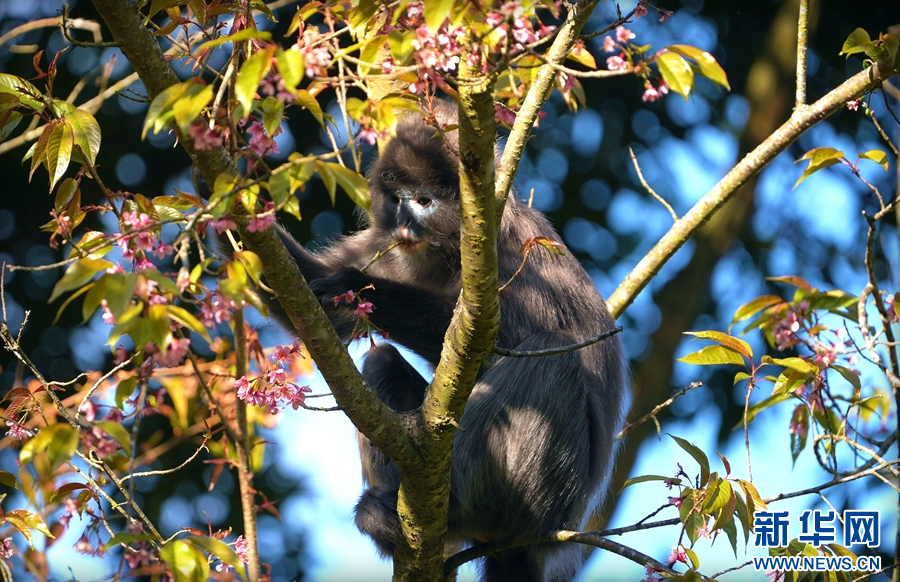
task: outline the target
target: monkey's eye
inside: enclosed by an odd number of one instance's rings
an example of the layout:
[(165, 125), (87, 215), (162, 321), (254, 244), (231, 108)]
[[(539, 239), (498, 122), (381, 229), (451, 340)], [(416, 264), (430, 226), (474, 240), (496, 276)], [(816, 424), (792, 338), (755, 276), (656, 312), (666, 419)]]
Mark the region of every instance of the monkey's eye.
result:
[(400, 199), (397, 195), (393, 195), (393, 194), (389, 196), (389, 200), (394, 204), (399, 204), (400, 200)]
[(417, 198), (417, 202), (420, 206), (425, 207), (430, 206), (433, 201), (430, 197), (424, 196)]

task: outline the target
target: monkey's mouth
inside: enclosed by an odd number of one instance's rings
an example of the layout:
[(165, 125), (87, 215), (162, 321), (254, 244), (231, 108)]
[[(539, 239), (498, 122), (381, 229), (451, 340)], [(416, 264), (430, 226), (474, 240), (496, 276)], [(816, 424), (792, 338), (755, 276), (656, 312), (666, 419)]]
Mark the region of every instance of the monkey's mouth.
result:
[(425, 240), (403, 239), (396, 239), (397, 248), (405, 252), (412, 252), (424, 247), (425, 245)]

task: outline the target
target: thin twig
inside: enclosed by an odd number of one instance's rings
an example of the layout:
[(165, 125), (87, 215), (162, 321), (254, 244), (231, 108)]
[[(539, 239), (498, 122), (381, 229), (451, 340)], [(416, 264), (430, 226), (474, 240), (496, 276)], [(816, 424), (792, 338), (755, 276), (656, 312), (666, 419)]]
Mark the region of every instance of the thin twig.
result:
[(595, 344), (623, 331), (623, 327), (620, 326), (578, 343), (560, 347), (539, 350), (523, 351), (510, 350), (495, 346), (493, 350), (496, 354), (507, 357), (539, 357), (557, 355), (574, 351)]
[(639, 166), (636, 156), (630, 146), (629, 148), (629, 152), (636, 172), (641, 183), (648, 192), (667, 209), (672, 217), (674, 222), (678, 222), (678, 217), (671, 205), (653, 190), (645, 179)]
[(658, 405), (652, 410), (639, 419), (626, 425), (615, 437), (617, 441), (622, 438), (637, 426), (645, 422), (651, 418), (655, 418), (657, 414), (665, 408), (671, 405), (674, 401), (683, 396), (688, 392), (703, 385), (703, 382), (693, 382), (688, 386), (680, 390), (668, 399)]

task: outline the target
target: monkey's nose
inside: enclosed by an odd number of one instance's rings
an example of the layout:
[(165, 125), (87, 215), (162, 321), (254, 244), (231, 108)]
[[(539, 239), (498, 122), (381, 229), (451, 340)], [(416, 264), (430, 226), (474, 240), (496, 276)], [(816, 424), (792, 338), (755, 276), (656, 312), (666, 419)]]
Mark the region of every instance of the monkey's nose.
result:
[(409, 227), (409, 220), (406, 223), (400, 226), (396, 229), (396, 238), (403, 240), (410, 240), (412, 237)]

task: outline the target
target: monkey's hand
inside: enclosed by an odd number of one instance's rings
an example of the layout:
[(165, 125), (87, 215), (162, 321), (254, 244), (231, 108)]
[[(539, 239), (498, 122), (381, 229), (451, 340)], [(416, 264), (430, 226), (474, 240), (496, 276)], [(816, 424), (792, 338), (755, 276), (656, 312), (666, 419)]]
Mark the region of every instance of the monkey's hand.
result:
[(342, 267), (328, 277), (317, 279), (310, 282), (310, 287), (313, 293), (318, 297), (321, 304), (327, 309), (333, 309), (343, 306), (351, 306), (345, 302), (340, 301), (340, 296), (345, 296), (349, 292), (357, 293), (364, 288), (372, 284), (372, 279), (356, 268), (348, 267)]

